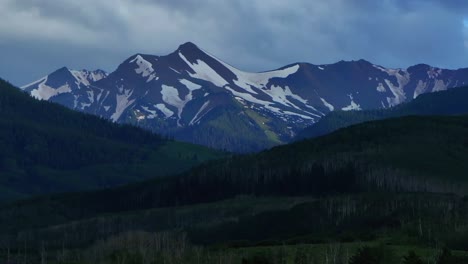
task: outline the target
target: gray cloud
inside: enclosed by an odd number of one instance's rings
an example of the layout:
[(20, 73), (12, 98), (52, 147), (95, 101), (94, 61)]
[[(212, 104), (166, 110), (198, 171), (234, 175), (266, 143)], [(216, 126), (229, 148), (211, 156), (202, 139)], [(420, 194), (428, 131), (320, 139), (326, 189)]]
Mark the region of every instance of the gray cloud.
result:
[(464, 0), (337, 0), (319, 1), (297, 0), (284, 1), (274, 0), (234, 0), (230, 1), (208, 0), (115, 0), (111, 1), (81, 0), (0, 0), (0, 53), (2, 57), (0, 65), (0, 76), (20, 85), (38, 78), (59, 67), (66, 66), (73, 68), (101, 68), (111, 71), (122, 61), (131, 55), (138, 52), (164, 55), (174, 50), (183, 42), (192, 41), (211, 53), (244, 70), (259, 71), (271, 69), (298, 61), (304, 61), (318, 64), (335, 62), (342, 59), (347, 60), (364, 58), (378, 64), (393, 67), (404, 67), (423, 62), (442, 67), (455, 68), (468, 66), (468, 30), (463, 24), (468, 7)]

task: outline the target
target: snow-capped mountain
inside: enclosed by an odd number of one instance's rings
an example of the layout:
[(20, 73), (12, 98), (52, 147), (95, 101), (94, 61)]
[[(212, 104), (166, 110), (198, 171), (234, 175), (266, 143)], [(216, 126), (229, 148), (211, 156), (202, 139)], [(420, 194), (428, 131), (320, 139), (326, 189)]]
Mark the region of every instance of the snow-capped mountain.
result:
[(21, 89), (29, 93), (38, 100), (48, 100), (60, 103), (74, 109), (84, 110), (88, 106), (94, 102), (89, 95), (92, 90), (91, 85), (100, 80), (106, 78), (108, 74), (101, 70), (90, 71), (86, 70), (71, 70), (65, 67), (64, 67), (30, 84), (21, 87)]
[(468, 84), (468, 69), (454, 70), (439, 69), (426, 65), (418, 65), (405, 69), (388, 69), (363, 60), (347, 62), (343, 61), (328, 65), (314, 65), (306, 63), (292, 64), (273, 71), (257, 73), (244, 72), (207, 53), (192, 43), (185, 43), (174, 52), (165, 56), (158, 56), (139, 54), (130, 57), (109, 75), (103, 72), (72, 71), (63, 68), (23, 88), (37, 98), (60, 103), (70, 108), (94, 114), (119, 122), (135, 124), (162, 134), (171, 135), (178, 139), (234, 151), (252, 151), (289, 141), (300, 130), (316, 122), (330, 111), (387, 108), (415, 98), (420, 94)]

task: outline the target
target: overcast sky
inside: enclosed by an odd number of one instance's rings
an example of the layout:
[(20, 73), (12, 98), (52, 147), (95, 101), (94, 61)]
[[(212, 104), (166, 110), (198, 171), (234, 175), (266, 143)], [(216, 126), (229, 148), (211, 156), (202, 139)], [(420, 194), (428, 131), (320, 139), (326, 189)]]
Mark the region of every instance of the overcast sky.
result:
[(0, 0), (0, 76), (19, 86), (35, 80), (63, 66), (75, 69), (101, 69), (112, 71), (125, 59), (136, 53), (164, 55), (176, 50), (180, 44), (190, 41), (220, 58), (241, 69), (251, 71), (262, 71), (276, 68), (298, 61), (319, 64), (333, 63), (342, 60), (365, 59), (377, 64), (390, 67), (405, 67), (422, 62), (440, 67), (453, 68), (468, 67), (468, 1), (463, 0), (257, 0), (5, 0)]

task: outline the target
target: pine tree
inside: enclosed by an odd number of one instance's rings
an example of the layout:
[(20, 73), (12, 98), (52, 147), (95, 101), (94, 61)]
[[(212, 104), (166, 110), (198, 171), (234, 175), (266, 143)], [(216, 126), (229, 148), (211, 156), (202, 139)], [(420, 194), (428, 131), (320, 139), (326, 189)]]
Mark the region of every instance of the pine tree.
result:
[(300, 248), (296, 251), (296, 252), (294, 260), (294, 264), (306, 264), (310, 261), (308, 261), (308, 257), (304, 249)]
[(437, 259), (437, 264), (455, 264), (453, 260), (453, 257), (451, 252), (450, 249), (446, 248), (444, 248), (439, 256), (438, 261)]
[(373, 252), (371, 248), (367, 247), (363, 247), (365, 248), (361, 248), (356, 254), (357, 255), (352, 256), (350, 261), (349, 264), (379, 264), (380, 262)]
[(413, 251), (410, 251), (407, 256), (406, 255), (403, 259), (403, 264), (423, 264), (423, 262), (421, 258)]
[(243, 258), (242, 260), (242, 264), (270, 264), (271, 262), (264, 256), (256, 255), (251, 258), (247, 259)]

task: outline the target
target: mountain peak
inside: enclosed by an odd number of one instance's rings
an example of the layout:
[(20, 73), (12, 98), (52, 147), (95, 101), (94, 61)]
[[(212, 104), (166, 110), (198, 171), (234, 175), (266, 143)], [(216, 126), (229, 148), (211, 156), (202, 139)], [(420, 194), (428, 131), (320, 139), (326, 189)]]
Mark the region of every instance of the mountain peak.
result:
[(360, 59), (356, 62), (363, 64), (367, 64), (372, 65), (372, 63), (364, 59)]
[(89, 72), (97, 74), (108, 74), (108, 72), (104, 70), (100, 69), (91, 70), (83, 69), (80, 71), (85, 72)]
[(417, 64), (409, 67), (408, 70), (409, 71), (410, 71), (427, 70), (431, 68), (433, 66), (431, 66), (427, 64), (419, 63), (421, 64)]
[(187, 42), (185, 43), (180, 45), (178, 49), (179, 50), (189, 50), (198, 49), (199, 51), (199, 47), (195, 44), (191, 42)]
[(54, 72), (52, 73), (57, 73), (70, 72), (70, 69), (68, 67), (64, 66), (58, 69)]
[(195, 56), (196, 57), (203, 56), (203, 54), (207, 54), (195, 44), (191, 42), (187, 42), (181, 45), (180, 45), (176, 52), (176, 53), (178, 52), (183, 54), (189, 57)]
[(131, 63), (135, 63), (137, 61), (142, 60), (146, 60), (146, 58), (151, 57), (155, 57), (155, 55), (151, 55), (139, 53), (135, 54), (129, 57), (126, 61), (127, 62)]
[(139, 53), (133, 55), (126, 59), (123, 63), (119, 65), (118, 70), (121, 69), (127, 69), (128, 65), (132, 65), (131, 67), (133, 71), (134, 64), (138, 67), (152, 67), (152, 63), (149, 61), (154, 61), (158, 60), (158, 56), (145, 54)]

